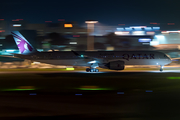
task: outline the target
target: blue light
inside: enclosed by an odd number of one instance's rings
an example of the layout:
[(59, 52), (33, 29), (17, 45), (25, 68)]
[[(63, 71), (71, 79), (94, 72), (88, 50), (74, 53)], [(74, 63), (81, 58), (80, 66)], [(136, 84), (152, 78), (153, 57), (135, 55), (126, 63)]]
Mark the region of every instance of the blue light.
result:
[(166, 37), (162, 35), (155, 35), (155, 38), (160, 39), (164, 39)]
[(124, 92), (117, 92), (117, 94), (124, 94)]
[(38, 95), (35, 93), (31, 93), (28, 95)]
[(160, 30), (160, 27), (153, 27), (154, 30)]
[(125, 29), (123, 28), (117, 28), (117, 30), (122, 31)]
[(141, 38), (140, 37), (139, 42), (150, 42), (152, 40), (149, 38)]
[(153, 92), (153, 90), (146, 90), (146, 92)]
[(81, 94), (74, 94), (78, 96), (83, 95)]
[(137, 28), (139, 27), (135, 28), (133, 29), (135, 30), (142, 30), (142, 28)]
[(128, 31), (132, 30), (132, 28), (127, 27), (124, 29)]
[(143, 29), (147, 30), (152, 30), (152, 28), (150, 27), (147, 27)]

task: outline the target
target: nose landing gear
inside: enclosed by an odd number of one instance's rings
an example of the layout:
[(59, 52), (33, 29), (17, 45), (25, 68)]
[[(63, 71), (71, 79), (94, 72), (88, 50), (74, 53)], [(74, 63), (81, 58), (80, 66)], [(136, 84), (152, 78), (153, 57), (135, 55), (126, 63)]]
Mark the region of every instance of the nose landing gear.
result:
[(163, 66), (161, 64), (160, 69), (161, 73), (163, 70)]

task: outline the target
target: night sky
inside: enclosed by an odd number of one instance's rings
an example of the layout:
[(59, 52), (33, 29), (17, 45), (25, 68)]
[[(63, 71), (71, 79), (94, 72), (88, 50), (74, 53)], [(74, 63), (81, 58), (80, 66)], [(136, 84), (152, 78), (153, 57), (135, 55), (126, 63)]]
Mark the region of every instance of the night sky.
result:
[(101, 23), (109, 25), (128, 24), (146, 24), (151, 22), (164, 23), (168, 23), (172, 22), (176, 23), (180, 22), (180, 0), (63, 0), (57, 0), (59, 1), (51, 0), (46, 1), (44, 0), (6, 0), (0, 2), (0, 19), (4, 19), (10, 21), (13, 19), (23, 19), (28, 21), (32, 23), (44, 23), (44, 21), (49, 21), (58, 22), (58, 19), (65, 19), (65, 21), (76, 21), (80, 24), (84, 23), (85, 20), (92, 19), (97, 20)]

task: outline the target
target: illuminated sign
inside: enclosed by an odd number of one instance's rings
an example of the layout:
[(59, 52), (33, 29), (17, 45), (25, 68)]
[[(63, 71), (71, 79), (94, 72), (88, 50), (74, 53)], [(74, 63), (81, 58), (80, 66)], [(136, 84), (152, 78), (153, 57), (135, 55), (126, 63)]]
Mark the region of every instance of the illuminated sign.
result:
[(160, 27), (153, 27), (154, 30), (160, 30)]
[(145, 30), (152, 30), (152, 28), (150, 27), (146, 27)]
[(165, 34), (166, 33), (180, 33), (180, 31), (162, 31), (161, 33)]
[(128, 35), (130, 33), (128, 32), (122, 32), (118, 31), (114, 33), (117, 35)]
[(71, 42), (68, 44), (77, 44), (77, 42)]
[(156, 33), (154, 32), (146, 32), (147, 35), (154, 35)]
[(124, 28), (117, 28), (117, 30), (124, 30)]
[(94, 23), (92, 24), (97, 23), (98, 23), (98, 21), (86, 21), (84, 22), (88, 24), (89, 23)]
[(141, 28), (146, 28), (146, 26), (132, 26), (129, 28), (138, 28), (136, 29)]
[(20, 24), (13, 24), (14, 27), (20, 27), (22, 25)]
[(145, 35), (145, 31), (135, 31), (131, 34), (136, 35)]
[(140, 37), (139, 42), (150, 42), (152, 40), (149, 38), (141, 38)]
[(64, 24), (65, 29), (66, 28), (70, 28), (74, 26), (71, 24)]
[(132, 28), (126, 27), (125, 30), (129, 30), (128, 31), (132, 30)]

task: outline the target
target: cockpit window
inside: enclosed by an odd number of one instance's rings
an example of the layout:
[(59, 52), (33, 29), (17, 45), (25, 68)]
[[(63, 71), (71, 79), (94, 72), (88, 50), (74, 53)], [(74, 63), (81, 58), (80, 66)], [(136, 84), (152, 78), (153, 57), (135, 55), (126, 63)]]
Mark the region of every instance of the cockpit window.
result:
[(168, 58), (165, 54), (164, 57), (164, 58)]

